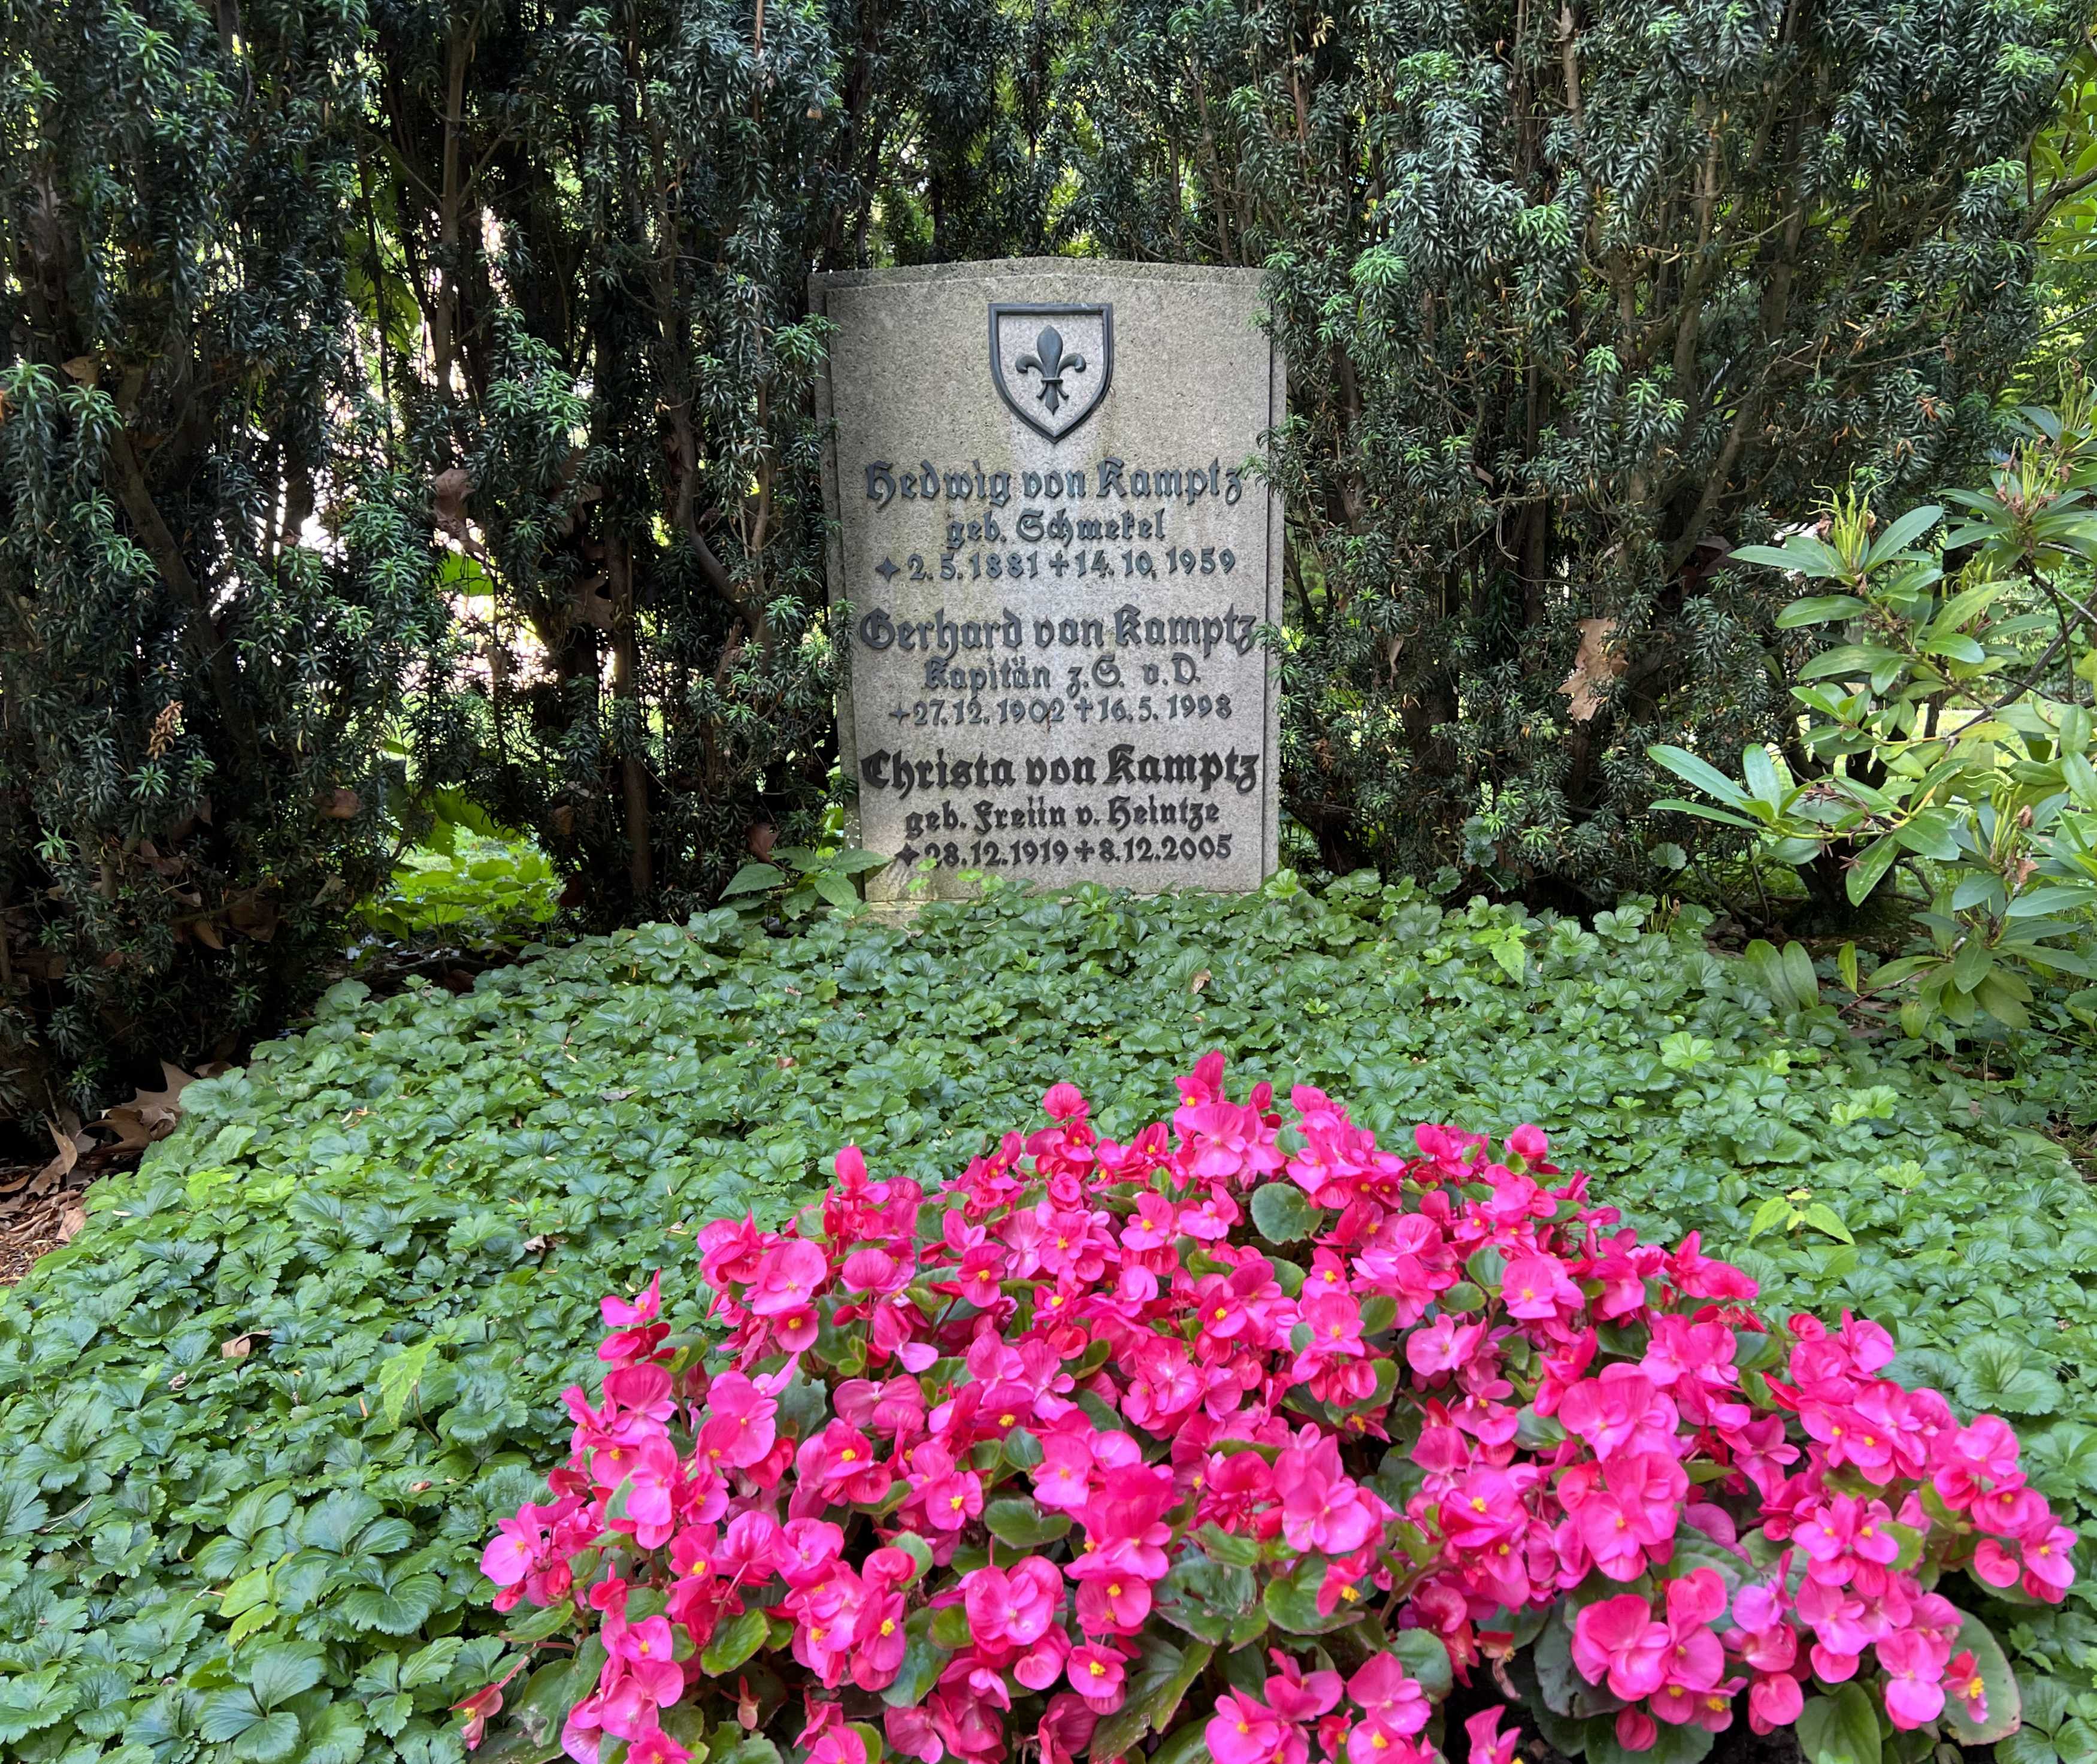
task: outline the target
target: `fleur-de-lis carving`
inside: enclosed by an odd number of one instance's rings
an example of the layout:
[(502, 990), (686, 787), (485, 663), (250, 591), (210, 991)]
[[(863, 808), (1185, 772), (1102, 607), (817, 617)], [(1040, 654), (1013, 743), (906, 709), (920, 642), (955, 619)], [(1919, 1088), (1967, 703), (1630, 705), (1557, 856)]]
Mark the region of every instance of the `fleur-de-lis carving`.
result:
[(1039, 333), (1034, 352), (1019, 357), (1014, 365), (1021, 374), (1031, 370), (1039, 375), (1042, 383), (1038, 396), (1053, 416), (1067, 399), (1062, 383), (1066, 374), (1084, 372), (1088, 365), (1082, 354), (1064, 354), (1063, 340), (1054, 326), (1046, 326)]

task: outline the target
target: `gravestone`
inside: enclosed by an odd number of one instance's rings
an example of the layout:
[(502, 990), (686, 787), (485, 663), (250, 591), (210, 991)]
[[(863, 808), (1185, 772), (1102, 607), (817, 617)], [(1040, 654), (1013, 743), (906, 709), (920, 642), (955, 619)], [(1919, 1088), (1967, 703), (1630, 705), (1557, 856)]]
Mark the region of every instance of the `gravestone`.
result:
[(1090, 880), (1140, 891), (1255, 889), (1276, 867), (1277, 678), (1258, 630), (1278, 619), (1283, 524), (1275, 497), (1248, 467), (1283, 409), (1284, 367), (1258, 325), (1259, 272), (1048, 259), (816, 277), (812, 303), (834, 326), (820, 402), (830, 436), (825, 461), (831, 597), (847, 605), (848, 686), (840, 697), (840, 755), (858, 786), (858, 843), (897, 861), (869, 877), (869, 899), (900, 898), (920, 860), (935, 859), (938, 892), (971, 869), (1061, 886)]

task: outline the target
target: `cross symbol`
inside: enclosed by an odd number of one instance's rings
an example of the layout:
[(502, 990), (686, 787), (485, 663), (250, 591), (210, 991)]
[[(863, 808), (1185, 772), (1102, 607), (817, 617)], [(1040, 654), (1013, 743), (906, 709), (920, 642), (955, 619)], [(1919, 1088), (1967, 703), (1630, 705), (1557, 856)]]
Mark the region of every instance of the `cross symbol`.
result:
[(876, 573), (882, 577), (885, 583), (891, 580), (895, 575), (900, 573), (899, 567), (891, 559), (884, 557), (883, 560), (876, 568)]
[(1093, 847), (1091, 841), (1086, 840), (1079, 843), (1075, 848), (1075, 853), (1081, 861), (1089, 862), (1093, 854)]
[(907, 720), (909, 712), (907, 707), (900, 703), (897, 707), (891, 714), (893, 719), (900, 724)]
[(1069, 567), (1067, 558), (1063, 552), (1058, 551), (1052, 558), (1049, 567), (1061, 579)]

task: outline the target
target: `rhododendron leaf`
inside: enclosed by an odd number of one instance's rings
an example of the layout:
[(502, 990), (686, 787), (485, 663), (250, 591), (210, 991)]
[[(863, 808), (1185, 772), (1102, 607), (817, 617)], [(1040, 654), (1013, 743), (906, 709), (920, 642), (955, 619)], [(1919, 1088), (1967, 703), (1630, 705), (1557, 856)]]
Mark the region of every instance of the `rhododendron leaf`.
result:
[(1191, 1553), (1176, 1562), (1156, 1591), (1158, 1613), (1167, 1622), (1211, 1644), (1221, 1644), (1226, 1639), (1232, 1622), (1252, 1607), (1257, 1588), (1250, 1569)]
[(1440, 1309), (1448, 1313), (1460, 1315), (1482, 1309), (1486, 1302), (1486, 1293), (1478, 1285), (1472, 1281), (1465, 1280), (1455, 1283), (1439, 1295), (1437, 1302)]
[(930, 1639), (935, 1644), (949, 1651), (957, 1651), (969, 1645), (972, 1638), (972, 1630), (965, 1609), (958, 1604), (944, 1607), (935, 1613), (930, 1630)]
[(718, 1627), (701, 1653), (701, 1670), (710, 1677), (720, 1678), (746, 1663), (765, 1643), (768, 1631), (768, 1620), (765, 1611), (752, 1607)]
[(1202, 1525), (1193, 1534), (1194, 1540), (1203, 1552), (1216, 1561), (1247, 1568), (1256, 1565), (1261, 1559), (1261, 1547), (1257, 1539), (1246, 1535), (1228, 1532), (1213, 1521)]
[(1429, 1700), (1438, 1703), (1447, 1696), (1454, 1686), (1453, 1669), (1447, 1647), (1438, 1635), (1426, 1629), (1402, 1630), (1390, 1639), (1388, 1649), (1403, 1666), (1408, 1676), (1418, 1682)]
[(905, 1622), (906, 1645), (903, 1662), (895, 1679), (881, 1692), (882, 1701), (891, 1707), (913, 1707), (922, 1703), (929, 1694), (952, 1657), (950, 1651), (935, 1644), (932, 1635), (935, 1613), (926, 1607), (911, 1613)]
[(1350, 1626), (1355, 1619), (1355, 1609), (1342, 1604), (1327, 1614), (1318, 1609), (1318, 1595), (1325, 1578), (1327, 1565), (1320, 1556), (1306, 1556), (1287, 1576), (1269, 1582), (1262, 1600), (1267, 1616), (1276, 1627), (1297, 1635), (1321, 1634)]
[(1959, 1743), (1969, 1746), (1993, 1744), (2015, 1731), (2022, 1720), (2022, 1705), (2018, 1683), (1995, 1637), (1980, 1617), (1961, 1612), (1960, 1626), (1953, 1644), (1954, 1652), (1970, 1651), (1984, 1686), (1986, 1709), (1985, 1718), (1976, 1722), (1957, 1696), (1948, 1698), (1945, 1716), (1947, 1731)]
[(1864, 1687), (1854, 1681), (1842, 1684), (1829, 1694), (1807, 1697), (1796, 1724), (1799, 1743), (1809, 1764), (1882, 1764), (1882, 1729), (1877, 1711)]
[(1021, 1496), (992, 1501), (984, 1510), (983, 1519), (989, 1531), (1001, 1542), (1020, 1549), (1031, 1549), (1064, 1537), (1071, 1530), (1071, 1520), (1067, 1513), (1044, 1512), (1033, 1500)]
[(1014, 1427), (1005, 1434), (1002, 1446), (1002, 1455), (1005, 1462), (1020, 1470), (1030, 1470), (1041, 1464), (1044, 1455), (1044, 1447), (1039, 1437), (1027, 1429)]
[(1270, 1182), (1254, 1190), (1249, 1206), (1255, 1228), (1268, 1242), (1281, 1245), (1298, 1241), (1313, 1235), (1323, 1215), (1299, 1188), (1289, 1182)]

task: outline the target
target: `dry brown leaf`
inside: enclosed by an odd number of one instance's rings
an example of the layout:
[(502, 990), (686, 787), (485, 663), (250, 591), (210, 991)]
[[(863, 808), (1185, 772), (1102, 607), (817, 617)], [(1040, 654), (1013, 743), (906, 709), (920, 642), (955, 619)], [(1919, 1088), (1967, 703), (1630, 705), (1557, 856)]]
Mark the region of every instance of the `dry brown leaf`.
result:
[(216, 926), (209, 919), (199, 919), (191, 922), (190, 929), (197, 939), (208, 948), (215, 951), (223, 951), (225, 945), (223, 939)]
[(602, 574), (574, 584), (574, 616), (580, 621), (606, 631), (612, 630), (616, 621), (616, 610), (611, 597), (605, 589), (606, 576)]
[(253, 1338), (252, 1333), (244, 1333), (222, 1342), (220, 1350), (222, 1358), (231, 1359), (244, 1359), (251, 1354)]
[(92, 355), (81, 355), (67, 359), (62, 365), (63, 371), (77, 383), (91, 387), (98, 383), (99, 376), (99, 363)]
[(59, 1125), (46, 1121), (47, 1129), (56, 1147), (56, 1154), (51, 1161), (37, 1171), (35, 1181), (39, 1184), (66, 1175), (77, 1165), (81, 1152), (89, 1147), (92, 1141), (83, 1142), (85, 1136), (76, 1136), (63, 1131)]
[(60, 1215), (56, 1241), (60, 1245), (68, 1242), (85, 1225), (86, 1215), (83, 1206), (74, 1205), (65, 1207)]
[(432, 481), (433, 511), (437, 525), (463, 544), (468, 538), (466, 501), (474, 486), (471, 473), (466, 468), (455, 466), (437, 474)]
[(1591, 618), (1578, 621), (1581, 638), (1573, 668), (1557, 689), (1569, 699), (1569, 716), (1574, 723), (1583, 723), (1591, 719), (1603, 707), (1600, 689), (1624, 672), (1628, 660), (1621, 650), (1611, 650), (1606, 646), (1618, 627), (1615, 619)]
[(746, 846), (752, 856), (760, 862), (768, 860), (777, 840), (777, 830), (775, 825), (768, 821), (754, 822), (746, 832)]
[(1211, 971), (1205, 969), (1195, 973), (1189, 983), (1190, 993), (1198, 994), (1202, 991), (1211, 978)]
[(163, 1060), (161, 1066), (167, 1088), (160, 1092), (138, 1092), (130, 1101), (112, 1110), (95, 1125), (112, 1127), (120, 1136), (117, 1149), (139, 1150), (173, 1132), (182, 1114), (180, 1095), (195, 1076)]
[(338, 786), (322, 799), (322, 812), (325, 818), (344, 820), (353, 818), (361, 809), (361, 799), (357, 791), (346, 786)]

